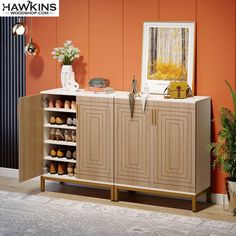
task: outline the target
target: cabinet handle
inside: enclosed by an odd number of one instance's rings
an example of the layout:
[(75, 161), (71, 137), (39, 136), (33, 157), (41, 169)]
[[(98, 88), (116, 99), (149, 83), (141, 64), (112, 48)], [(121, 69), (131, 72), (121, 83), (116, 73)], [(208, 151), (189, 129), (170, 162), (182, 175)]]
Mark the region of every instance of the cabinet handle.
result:
[(152, 115), (151, 120), (151, 124), (154, 125), (154, 110), (152, 108), (152, 110), (151, 113), (152, 111), (151, 117)]
[(157, 124), (157, 110), (155, 110), (155, 127)]

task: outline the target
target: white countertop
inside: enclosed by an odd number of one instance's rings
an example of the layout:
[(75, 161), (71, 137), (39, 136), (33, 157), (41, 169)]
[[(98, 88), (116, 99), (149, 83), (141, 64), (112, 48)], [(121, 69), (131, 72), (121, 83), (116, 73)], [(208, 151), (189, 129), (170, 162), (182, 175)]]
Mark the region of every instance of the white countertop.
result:
[[(115, 91), (112, 93), (105, 94), (103, 93), (96, 93), (84, 92), (81, 88), (80, 90), (75, 92), (66, 90), (61, 88), (55, 88), (57, 89), (53, 89), (42, 91), (41, 90), (41, 94), (59, 95), (74, 96), (100, 97), (105, 98), (103, 97), (109, 98), (124, 99), (128, 98), (128, 96), (129, 92), (125, 91)], [(208, 99), (211, 97), (207, 96), (196, 96), (184, 99), (165, 99), (163, 95), (151, 94), (148, 95), (148, 100), (151, 101), (165, 101), (165, 102), (169, 101), (179, 103), (195, 103), (201, 100)], [(138, 100), (141, 98), (139, 97), (135, 98)]]

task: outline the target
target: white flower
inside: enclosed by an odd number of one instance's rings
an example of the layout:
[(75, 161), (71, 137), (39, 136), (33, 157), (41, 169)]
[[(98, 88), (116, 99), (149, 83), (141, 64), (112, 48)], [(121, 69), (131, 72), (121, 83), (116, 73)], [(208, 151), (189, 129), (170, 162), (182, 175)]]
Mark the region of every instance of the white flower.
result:
[(80, 50), (77, 48), (73, 46), (72, 41), (68, 40), (64, 42), (64, 47), (56, 48), (55, 47), (52, 53), (51, 53), (53, 56), (53, 58), (58, 60), (58, 62), (61, 62), (66, 65), (71, 65), (76, 58), (79, 58), (80, 55), (79, 54)]

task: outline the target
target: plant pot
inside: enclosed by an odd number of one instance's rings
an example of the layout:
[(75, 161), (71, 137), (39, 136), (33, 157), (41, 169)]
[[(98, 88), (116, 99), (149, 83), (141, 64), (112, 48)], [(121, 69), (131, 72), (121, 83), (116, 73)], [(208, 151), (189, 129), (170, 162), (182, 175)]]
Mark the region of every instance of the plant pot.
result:
[(228, 196), (229, 203), (229, 207), (230, 211), (234, 212), (235, 214), (236, 210), (236, 181), (232, 181), (231, 179), (227, 178), (227, 183), (226, 187)]

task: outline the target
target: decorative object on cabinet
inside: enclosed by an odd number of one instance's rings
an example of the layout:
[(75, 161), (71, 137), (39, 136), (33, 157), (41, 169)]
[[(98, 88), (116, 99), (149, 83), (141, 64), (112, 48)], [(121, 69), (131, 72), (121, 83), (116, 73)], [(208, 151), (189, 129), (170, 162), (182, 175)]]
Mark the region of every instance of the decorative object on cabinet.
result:
[(184, 99), (185, 98), (194, 96), (193, 95), (191, 89), (186, 81), (173, 81), (175, 82), (170, 82), (169, 86), (164, 90), (164, 98)]
[(147, 83), (144, 87), (141, 97), (142, 105), (143, 112), (145, 112), (146, 105), (148, 96), (149, 96), (149, 90), (147, 85)]
[(138, 91), (137, 79), (136, 81), (135, 77), (134, 75), (134, 79), (132, 81), (132, 85), (131, 90), (129, 94), (129, 102), (130, 110), (131, 118), (133, 118), (134, 109), (135, 103), (135, 97), (139, 96), (140, 98), (140, 95)]
[(92, 78), (94, 79), (90, 79), (89, 84), (90, 87), (103, 88), (111, 86), (110, 85), (110, 83), (109, 79), (101, 78)]
[(114, 93), (113, 88), (109, 87), (110, 86), (110, 82), (109, 79), (101, 78), (94, 78), (89, 81), (89, 87), (84, 90), (85, 92), (92, 93), (105, 93), (103, 94), (110, 93)]
[(210, 150), (215, 158), (213, 162), (213, 169), (218, 165), (222, 167), (224, 171), (228, 176), (226, 179), (226, 188), (231, 210), (236, 213), (236, 91), (233, 90), (229, 82), (225, 81), (229, 89), (232, 98), (233, 104), (233, 111), (228, 108), (222, 106), (220, 116), (221, 125), (221, 129), (218, 134), (218, 138), (216, 142), (212, 142), (209, 146), (209, 150)]
[(70, 91), (76, 91), (79, 89), (79, 85), (75, 80), (75, 75), (73, 71), (72, 66), (73, 63), (76, 58), (79, 58), (80, 54), (80, 50), (72, 45), (72, 41), (68, 40), (64, 42), (64, 47), (56, 48), (55, 47), (52, 53), (55, 60), (56, 58), (58, 62), (62, 63), (61, 76), (61, 80), (62, 88), (67, 90)]
[(182, 80), (187, 81), (193, 92), (194, 76), (194, 60), (195, 38), (195, 23), (177, 22), (144, 22), (143, 41), (142, 68), (142, 92), (146, 83), (150, 89), (150, 93), (156, 93), (163, 94), (163, 92), (167, 86), (169, 81), (178, 80)]

